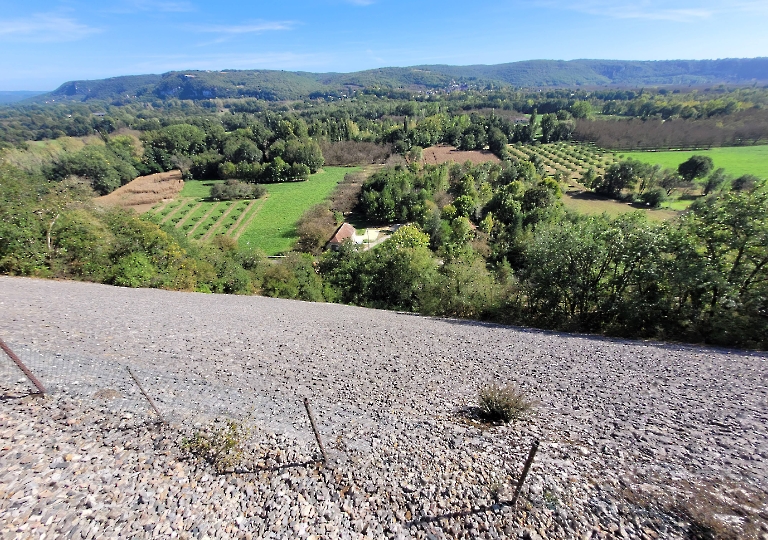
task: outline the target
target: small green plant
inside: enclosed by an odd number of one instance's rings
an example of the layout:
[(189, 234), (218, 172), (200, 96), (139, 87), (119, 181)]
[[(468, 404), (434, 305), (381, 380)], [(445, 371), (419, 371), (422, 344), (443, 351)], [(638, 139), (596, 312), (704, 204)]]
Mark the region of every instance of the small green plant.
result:
[(554, 510), (558, 507), (560, 502), (556, 494), (549, 490), (545, 490), (543, 494), (543, 499), (545, 504), (550, 510)]
[(501, 386), (495, 383), (492, 383), (481, 388), (478, 395), (478, 399), (479, 411), (482, 418), (489, 422), (502, 422), (506, 423), (519, 418), (523, 416), (533, 408), (534, 402), (526, 397), (525, 392), (512, 385)]
[(182, 450), (198, 458), (203, 459), (212, 465), (217, 472), (221, 473), (229, 471), (241, 464), (244, 452), (244, 444), (250, 434), (250, 429), (234, 420), (226, 420), (223, 425), (213, 424), (206, 429), (198, 431), (190, 438), (183, 438), (181, 446)]
[(495, 480), (489, 486), (489, 490), (490, 494), (494, 500), (498, 502), (502, 495), (504, 490), (504, 486), (502, 482)]

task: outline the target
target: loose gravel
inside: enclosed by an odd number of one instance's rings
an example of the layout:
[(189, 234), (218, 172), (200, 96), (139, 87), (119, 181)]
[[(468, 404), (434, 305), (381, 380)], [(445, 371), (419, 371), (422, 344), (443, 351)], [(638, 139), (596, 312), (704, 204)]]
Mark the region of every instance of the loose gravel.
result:
[[(764, 354), (596, 338), (326, 304), (271, 299), (118, 288), (94, 284), (0, 277), (0, 337), (24, 359), (52, 392), (45, 398), (25, 397), (20, 376), (3, 357), (0, 366), (0, 536), (4, 538), (119, 538), (643, 538), (736, 537), (768, 539), (768, 357)], [(182, 443), (218, 418), (232, 418), (251, 429), (241, 465), (224, 474), (184, 451)], [(493, 427), (476, 422), (472, 412), (479, 387), (490, 382), (516, 384), (539, 402), (533, 415), (521, 421)], [(310, 398), (331, 458), (324, 468), (314, 461), (319, 455), (301, 402)], [(507, 504), (534, 438), (542, 442), (517, 506)], [(161, 425), (126, 372), (130, 366), (169, 423)]]

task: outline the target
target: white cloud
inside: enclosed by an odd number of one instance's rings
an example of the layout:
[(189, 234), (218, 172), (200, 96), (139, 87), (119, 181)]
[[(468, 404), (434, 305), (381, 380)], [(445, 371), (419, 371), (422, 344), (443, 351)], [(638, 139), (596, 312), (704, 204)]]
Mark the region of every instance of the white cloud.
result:
[(192, 26), (191, 29), (198, 32), (213, 33), (224, 35), (235, 35), (253, 33), (262, 33), (268, 31), (273, 31), (292, 30), (296, 23), (290, 21), (263, 21), (236, 25), (210, 25)]
[(39, 13), (26, 18), (8, 19), (0, 19), (0, 40), (5, 41), (34, 42), (57, 42), (76, 41), (93, 34), (101, 32), (102, 30), (82, 24), (71, 18), (55, 14), (49, 14)]
[(199, 55), (166, 55), (145, 59), (141, 62), (120, 69), (138, 73), (192, 70), (209, 70), (216, 71), (224, 69), (273, 69), (306, 70), (325, 68), (333, 59), (325, 54), (300, 54), (289, 52), (264, 52), (262, 53), (230, 53)]
[(197, 9), (189, 2), (184, 0), (174, 1), (132, 0), (126, 0), (123, 4), (106, 10), (106, 12), (117, 13), (123, 13), (146, 12), (150, 11), (155, 12), (168, 12), (173, 13), (192, 12)]
[(672, 2), (660, 0), (582, 0), (578, 1), (566, 0), (542, 0), (535, 3), (541, 6), (580, 12), (592, 15), (620, 19), (638, 19), (662, 21), (690, 22), (713, 18), (726, 13), (768, 13), (768, 3), (763, 0), (739, 0), (727, 3), (713, 0), (677, 0)]
[(361, 6), (366, 6), (371, 5), (375, 3), (375, 0), (346, 0), (346, 2), (354, 5)]

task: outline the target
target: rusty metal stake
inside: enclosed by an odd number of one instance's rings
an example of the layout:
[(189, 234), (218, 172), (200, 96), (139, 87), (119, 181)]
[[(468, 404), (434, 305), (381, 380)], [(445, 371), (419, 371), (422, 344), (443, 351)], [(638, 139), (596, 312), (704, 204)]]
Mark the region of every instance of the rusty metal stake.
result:
[(162, 423), (165, 424), (167, 423), (153, 401), (145, 391), (137, 378), (130, 368), (126, 366), (127, 370), (134, 381), (143, 395), (149, 403), (154, 411), (157, 415)]
[(323, 459), (324, 464), (328, 461), (325, 449), (319, 432), (317, 428), (315, 419), (312, 410), (311, 410), (308, 398), (304, 397), (304, 405), (308, 415), (312, 429), (313, 431)]
[(29, 380), (38, 390), (37, 394), (44, 394), (46, 393), (45, 389), (41, 383), (23, 363), (4, 342), (0, 338), (0, 346), (3, 350), (19, 368)]
[(539, 447), (539, 440), (535, 439), (532, 446), (524, 466), (522, 473), (518, 482), (516, 490), (513, 498), (511, 502), (511, 506), (515, 506), (521, 492), (524, 483), (536, 453)]

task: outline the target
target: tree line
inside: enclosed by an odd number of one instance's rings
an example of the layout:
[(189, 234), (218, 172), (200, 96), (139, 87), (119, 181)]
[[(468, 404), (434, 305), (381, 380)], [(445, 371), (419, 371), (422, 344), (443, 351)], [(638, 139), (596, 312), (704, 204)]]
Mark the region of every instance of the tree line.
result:
[[(351, 242), (316, 258), (317, 244), (275, 263), (223, 236), (210, 244), (188, 241), (172, 227), (164, 228), (125, 211), (97, 209), (90, 204), (90, 187), (74, 180), (51, 182), (2, 165), (0, 172), (0, 271), (9, 274), (67, 277), (122, 285), (244, 294), (259, 293), (278, 297), (348, 303), (366, 306), (620, 336), (698, 341), (721, 345), (768, 348), (768, 188), (763, 180), (740, 191), (717, 191), (696, 201), (688, 212), (670, 224), (649, 223), (639, 212), (614, 218), (571, 214), (562, 207), (558, 183), (540, 176), (529, 162), (497, 164), (390, 167), (365, 180), (349, 178), (350, 191), (360, 190), (359, 207), (370, 219), (409, 221), (381, 245), (368, 251)], [(337, 194), (339, 206), (355, 204), (343, 191)], [(340, 219), (329, 205), (330, 224)]]
[[(0, 141), (4, 144), (20, 145), (29, 140), (43, 140), (66, 136), (78, 137), (100, 133), (108, 134), (123, 128), (147, 131), (201, 117), (216, 118), (225, 113), (231, 115), (291, 112), (307, 121), (311, 137), (329, 141), (354, 140), (381, 142), (383, 132), (402, 122), (402, 117), (407, 116), (413, 121), (438, 114), (447, 114), (452, 117), (475, 113), (485, 116), (492, 110), (499, 116), (531, 114), (535, 108), (540, 115), (555, 114), (562, 119), (568, 115), (578, 121), (604, 115), (626, 118), (691, 121), (713, 119), (712, 123), (697, 123), (697, 129), (714, 128), (720, 120), (735, 124), (765, 109), (768, 104), (768, 92), (765, 88), (716, 86), (708, 88), (599, 89), (590, 91), (579, 89), (519, 90), (505, 88), (464, 90), (448, 93), (407, 90), (367, 88), (347, 95), (305, 97), (289, 103), (246, 97), (234, 99), (180, 99), (175, 96), (143, 102), (120, 100), (107, 101), (91, 100), (81, 103), (19, 104), (0, 108)], [(761, 139), (766, 136), (765, 123), (753, 123), (748, 130), (761, 129)], [(587, 128), (583, 123), (577, 123), (577, 132)]]

